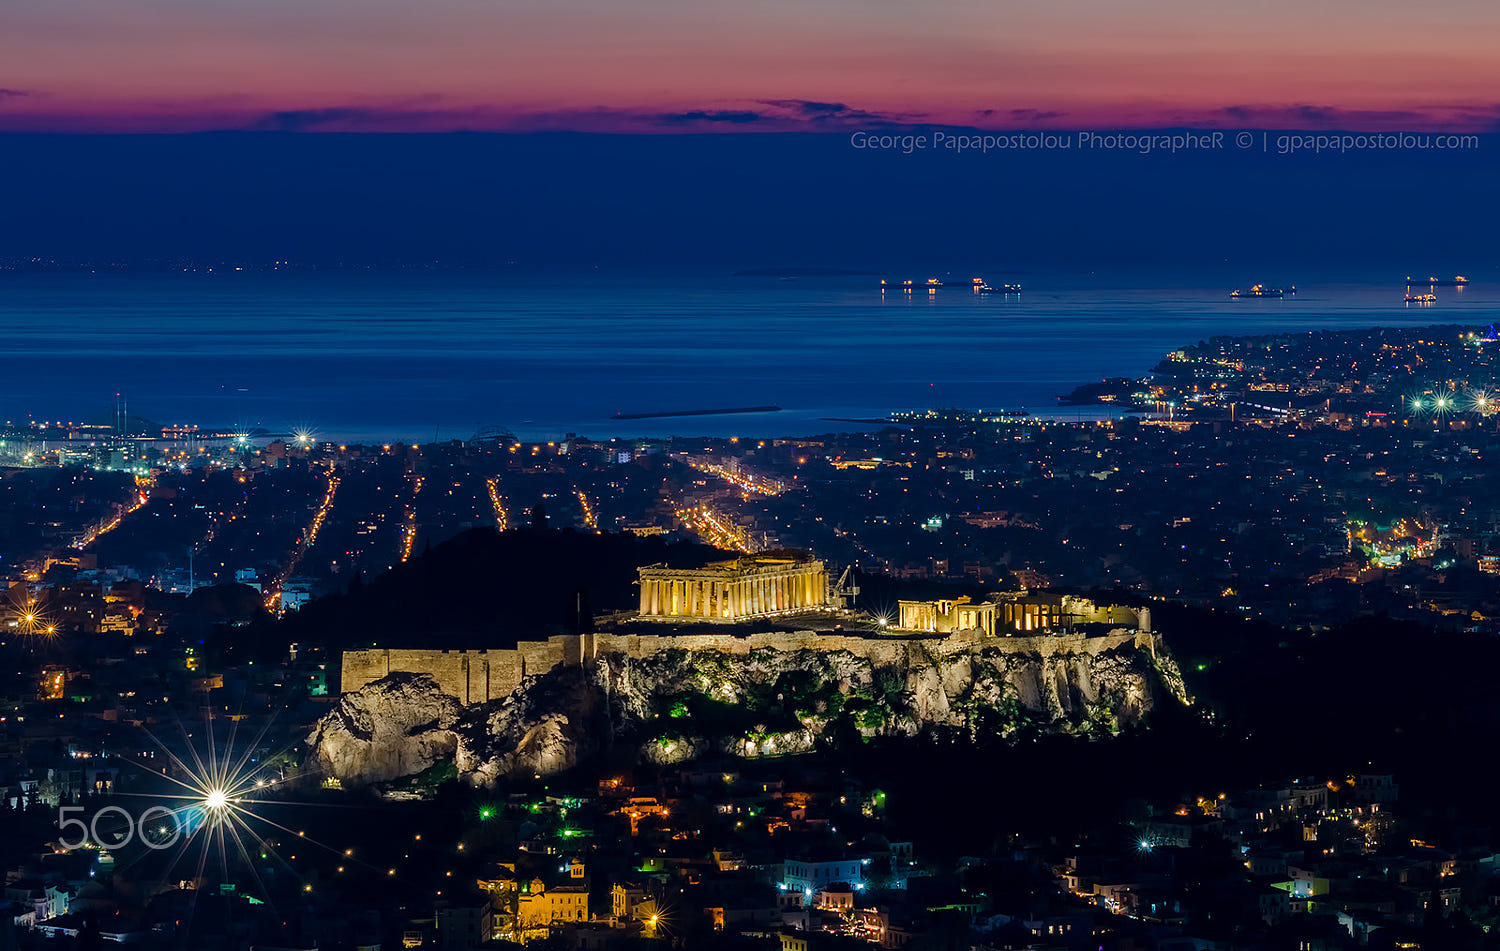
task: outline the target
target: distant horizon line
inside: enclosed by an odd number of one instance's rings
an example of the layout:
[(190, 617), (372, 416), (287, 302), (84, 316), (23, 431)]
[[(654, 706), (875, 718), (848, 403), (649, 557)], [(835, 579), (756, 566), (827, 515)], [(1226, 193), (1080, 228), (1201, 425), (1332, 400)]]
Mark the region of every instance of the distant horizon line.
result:
[(1465, 135), (1490, 139), (1500, 135), (1500, 119), (1489, 117), (1459, 122), (1425, 119), (1402, 122), (1355, 120), (1345, 123), (1312, 120), (1299, 124), (1264, 124), (1253, 121), (1209, 120), (1170, 123), (1116, 122), (1049, 124), (1030, 122), (999, 124), (896, 120), (880, 117), (863, 120), (841, 120), (839, 125), (811, 124), (794, 125), (707, 118), (657, 124), (644, 123), (607, 127), (538, 126), (421, 128), (380, 121), (288, 121), (275, 125), (220, 125), (128, 120), (111, 125), (74, 124), (73, 120), (33, 122), (33, 117), (0, 114), (0, 137), (81, 137), (131, 138), (241, 136), (274, 137), (552, 137), (663, 138), (782, 137), (847, 139), (852, 133), (930, 133), (935, 131), (1007, 135), (1076, 135), (1086, 133), (1229, 133), (1243, 131), (1272, 134), (1384, 135)]
[(631, 278), (642, 280), (733, 279), (748, 288), (772, 282), (813, 286), (870, 280), (872, 288), (884, 278), (923, 280), (936, 277), (946, 280), (1040, 276), (1148, 277), (1140, 286), (1193, 285), (1189, 274), (1211, 275), (1216, 281), (1228, 272), (1259, 270), (1329, 272), (1325, 279), (1300, 277), (1294, 283), (1307, 290), (1322, 284), (1365, 283), (1434, 277), (1445, 281), (1456, 275), (1486, 275), (1490, 270), (1449, 263), (1438, 267), (1402, 267), (1387, 261), (1356, 267), (1336, 262), (1300, 264), (1282, 261), (1248, 260), (1152, 269), (1127, 261), (1102, 265), (1045, 263), (1018, 261), (980, 265), (965, 261), (938, 263), (916, 261), (884, 267), (860, 263), (708, 263), (672, 268), (644, 269), (628, 262), (576, 263), (424, 257), (354, 260), (291, 260), (252, 255), (197, 259), (145, 256), (137, 258), (38, 255), (0, 256), (0, 275), (200, 275), (418, 272), (548, 276), (580, 281)]

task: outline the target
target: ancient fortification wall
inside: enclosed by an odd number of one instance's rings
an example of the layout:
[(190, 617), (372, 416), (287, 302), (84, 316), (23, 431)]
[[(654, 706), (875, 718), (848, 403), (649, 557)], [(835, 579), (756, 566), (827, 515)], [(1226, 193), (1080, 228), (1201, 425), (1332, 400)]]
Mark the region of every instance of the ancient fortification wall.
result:
[(513, 650), (462, 650), (452, 651), (381, 649), (344, 652), (342, 663), (342, 691), (354, 691), (393, 672), (427, 673), (434, 676), (442, 690), (468, 705), (503, 698), (520, 686), (523, 678), (542, 674), (562, 665), (577, 665), (602, 654), (619, 654), (641, 660), (667, 650), (711, 650), (739, 656), (762, 649), (785, 650), (845, 651), (868, 659), (877, 666), (907, 667), (934, 657), (985, 650), (1047, 658), (1061, 655), (1096, 654), (1128, 645), (1155, 655), (1160, 645), (1159, 636), (1146, 630), (1119, 629), (1102, 636), (1049, 635), (1005, 637), (967, 630), (944, 636), (868, 637), (810, 632), (757, 633), (745, 637), (715, 633), (679, 635), (595, 634), (553, 636), (546, 641), (522, 642)]

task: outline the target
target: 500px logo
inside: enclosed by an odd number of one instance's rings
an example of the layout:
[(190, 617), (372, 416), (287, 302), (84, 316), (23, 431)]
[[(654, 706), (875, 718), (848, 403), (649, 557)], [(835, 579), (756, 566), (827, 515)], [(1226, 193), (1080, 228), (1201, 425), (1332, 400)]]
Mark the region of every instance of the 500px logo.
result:
[[(156, 850), (167, 849), (176, 845), (186, 828), (179, 811), (160, 805), (148, 807), (136, 817), (119, 805), (106, 805), (86, 819), (69, 813), (85, 813), (83, 806), (62, 806), (58, 813), (59, 845), (68, 850), (98, 847), (108, 851), (125, 848), (137, 839), (147, 848)], [(69, 840), (75, 826), (78, 837)]]

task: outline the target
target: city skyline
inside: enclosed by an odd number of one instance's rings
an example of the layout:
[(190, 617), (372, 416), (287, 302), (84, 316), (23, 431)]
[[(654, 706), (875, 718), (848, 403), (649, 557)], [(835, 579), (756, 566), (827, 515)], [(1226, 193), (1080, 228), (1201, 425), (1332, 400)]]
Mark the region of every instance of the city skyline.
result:
[(9, 184), (0, 238), (0, 583), (0, 951), (136, 950), (507, 951), (1500, 951), (1500, 835), (1481, 751), (1500, 728), (1500, 502), (1500, 253), (1490, 212), (1500, 201), (1500, 7), (1491, 0), (1268, 0), (1240, 4), (1179, 0), (762, 0), (3, 0), (0, 11), (0, 149)]

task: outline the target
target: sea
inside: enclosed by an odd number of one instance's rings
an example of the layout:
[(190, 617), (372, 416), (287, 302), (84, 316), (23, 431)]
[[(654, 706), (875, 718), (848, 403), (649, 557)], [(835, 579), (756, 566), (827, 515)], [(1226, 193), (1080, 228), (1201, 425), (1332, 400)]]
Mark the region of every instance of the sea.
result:
[[(1145, 376), (1168, 351), (1214, 336), (1443, 323), (1483, 328), (1500, 318), (1500, 275), (1474, 275), (1464, 289), (1437, 287), (1435, 305), (1405, 305), (1405, 275), (1053, 273), (942, 274), (955, 284), (933, 293), (880, 290), (877, 276), (735, 276), (730, 273), (531, 275), (511, 271), (365, 270), (215, 270), (178, 273), (0, 273), (0, 341), (8, 358), (0, 375), (0, 418), (22, 426), (29, 420), (110, 420), (119, 395), (133, 417), (214, 428), (310, 431), (320, 439), (426, 442), (508, 431), (524, 439), (689, 435), (790, 436), (865, 429), (894, 411), (949, 408), (1025, 411), (1063, 419), (1097, 418), (1104, 408), (1059, 408), (1058, 396), (1106, 376)], [(1298, 288), (1286, 299), (1231, 300), (1229, 289), (1258, 282)], [(974, 276), (1023, 285), (1019, 296), (978, 295), (964, 286)], [(613, 416), (768, 406), (779, 411), (614, 420)]]

